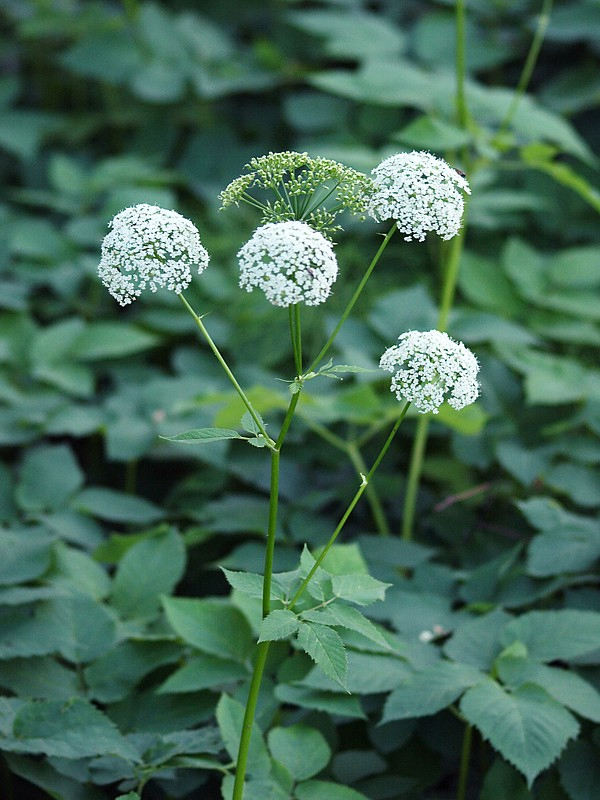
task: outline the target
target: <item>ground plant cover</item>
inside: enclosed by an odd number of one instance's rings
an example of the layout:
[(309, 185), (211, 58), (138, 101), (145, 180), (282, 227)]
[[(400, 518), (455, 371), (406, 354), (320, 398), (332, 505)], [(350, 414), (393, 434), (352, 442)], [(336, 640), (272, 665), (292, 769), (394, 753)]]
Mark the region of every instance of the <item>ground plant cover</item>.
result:
[(600, 793), (600, 367), (600, 111), (600, 7), (597, 0), (202, 0), (0, 0), (0, 799), (17, 800), (598, 800)]

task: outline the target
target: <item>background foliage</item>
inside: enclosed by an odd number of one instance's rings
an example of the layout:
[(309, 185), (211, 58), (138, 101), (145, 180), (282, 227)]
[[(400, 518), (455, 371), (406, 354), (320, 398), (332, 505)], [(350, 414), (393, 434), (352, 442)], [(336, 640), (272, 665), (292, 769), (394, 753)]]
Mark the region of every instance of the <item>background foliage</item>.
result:
[[(174, 296), (158, 293), (123, 312), (95, 278), (100, 241), (114, 212), (141, 201), (175, 208), (196, 220), (213, 261), (191, 296), (264, 417), (276, 416), (286, 404), (286, 387), (276, 377), (291, 377), (284, 318), (259, 297), (238, 290), (234, 254), (256, 224), (249, 211), (219, 213), (217, 194), (252, 156), (287, 148), (333, 157), (366, 172), (395, 149), (429, 149), (470, 170), (473, 191), (457, 296), (448, 331), (474, 349), (482, 364), (482, 397), (475, 410), (441, 417), (432, 427), (415, 543), (382, 534), (398, 530), (413, 421), (408, 420), (376, 479), (386, 523), (363, 503), (327, 565), (332, 574), (371, 574), (393, 586), (367, 613), (385, 629), (386, 645), (349, 629), (341, 633), (349, 651), (348, 695), (284, 642), (274, 647), (252, 752), (249, 798), (449, 798), (461, 791), (481, 799), (591, 800), (597, 794), (600, 738), (600, 597), (596, 587), (600, 539), (600, 370), (600, 247), (597, 181), (600, 9), (596, 0), (556, 2), (528, 93), (504, 125), (541, 10), (537, 1), (472, 0), (468, 5), (468, 126), (455, 118), (454, 3), (381, 0), (145, 2), (2, 0), (0, 47), (0, 502), (0, 740), (3, 794), (12, 799), (101, 800), (144, 790), (144, 798), (217, 798), (234, 756), (260, 610), (247, 586), (231, 590), (219, 567), (260, 573), (269, 476), (262, 452), (224, 442), (193, 448), (157, 438), (204, 426), (237, 427), (242, 409)], [(307, 391), (285, 457), (278, 570), (293, 568), (302, 542), (316, 549), (326, 538), (356, 487), (352, 442), (394, 413), (386, 382), (366, 373), (340, 383), (324, 381)], [(340, 362), (372, 367), (385, 346), (404, 330), (436, 326), (440, 243), (407, 244), (395, 239), (336, 345)], [(343, 271), (325, 318), (307, 315), (316, 348), (349, 297), (378, 241), (375, 226), (349, 221), (337, 247)], [(468, 786), (460, 788), (460, 758), (473, 736)], [(345, 453), (322, 441), (322, 425), (346, 441)], [(361, 453), (367, 462), (379, 443), (375, 435)]]

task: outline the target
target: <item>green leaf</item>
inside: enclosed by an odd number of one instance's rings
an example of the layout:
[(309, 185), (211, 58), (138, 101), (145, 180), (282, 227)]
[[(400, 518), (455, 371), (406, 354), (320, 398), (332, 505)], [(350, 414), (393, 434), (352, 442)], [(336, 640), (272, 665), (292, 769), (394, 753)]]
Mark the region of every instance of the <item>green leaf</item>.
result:
[(254, 644), (250, 627), (246, 619), (238, 609), (225, 601), (214, 599), (198, 599), (163, 597), (163, 604), (168, 621), (177, 634), (187, 642), (205, 653), (242, 662), (247, 658)]
[(159, 438), (171, 441), (191, 444), (230, 439), (245, 439), (237, 431), (223, 428), (203, 428), (190, 430), (173, 436), (162, 436)]
[(600, 783), (600, 753), (597, 747), (584, 740), (579, 740), (570, 744), (561, 758), (558, 766), (561, 782), (569, 796), (570, 800), (596, 800)]
[(26, 703), (17, 712), (13, 726), (13, 736), (2, 740), (2, 748), (14, 752), (43, 753), (50, 756), (75, 759), (106, 754), (118, 754), (123, 758), (135, 761), (139, 760), (137, 752), (121, 734), (111, 720), (86, 700), (75, 698), (65, 703), (60, 701), (41, 701)]
[[(217, 704), (216, 715), (219, 728), (226, 749), (232, 759), (237, 761), (244, 716), (244, 707), (241, 703), (227, 695), (223, 694)], [(271, 761), (258, 725), (254, 722), (252, 726), (247, 771), (250, 776), (264, 777), (271, 773)]]
[(81, 783), (57, 772), (47, 761), (35, 757), (6, 753), (4, 757), (11, 772), (43, 790), (47, 795), (55, 800), (103, 800), (100, 790), (95, 787), (82, 787)]
[[(348, 666), (347, 689), (354, 695), (358, 696), (362, 695), (379, 694), (391, 691), (412, 677), (412, 671), (406, 661), (395, 656), (358, 652), (349, 648), (347, 652), (348, 658)], [(332, 692), (341, 692), (341, 686), (325, 675), (318, 667), (314, 667), (302, 680), (299, 685), (307, 688)]]
[(332, 578), (332, 587), (334, 595), (339, 598), (361, 605), (365, 606), (384, 599), (386, 590), (392, 584), (382, 582), (369, 575), (357, 574), (349, 575), (334, 575)]
[(507, 692), (494, 681), (488, 680), (467, 690), (460, 703), (460, 709), (467, 721), (477, 727), (482, 734), (502, 756), (524, 774), (530, 787), (537, 775), (557, 759), (569, 739), (576, 737), (580, 728), (574, 717), (541, 688), (531, 685), (526, 685), (511, 693)]
[(462, 147), (470, 143), (472, 139), (471, 134), (466, 130), (438, 117), (420, 116), (411, 122), (399, 132), (392, 136), (393, 140), (409, 147), (413, 147), (420, 150), (424, 149), (441, 152)]
[(66, 587), (69, 592), (75, 591), (87, 594), (96, 600), (101, 600), (109, 594), (111, 585), (111, 580), (104, 568), (83, 551), (72, 547), (68, 547), (64, 542), (57, 542), (54, 549), (54, 562), (52, 570), (49, 576), (53, 586)]
[(142, 525), (154, 522), (162, 518), (163, 512), (159, 507), (147, 500), (119, 491), (102, 487), (90, 487), (81, 491), (72, 501), (72, 506), (79, 511), (88, 513), (98, 518), (112, 522), (134, 523)]
[(159, 337), (142, 329), (131, 323), (123, 322), (103, 322), (89, 323), (74, 343), (71, 351), (74, 358), (85, 361), (94, 361), (115, 358), (120, 358), (141, 352), (155, 346), (159, 341)]
[(117, 637), (116, 620), (105, 606), (86, 594), (74, 593), (66, 597), (60, 597), (43, 603), (36, 611), (35, 618), (41, 626), (56, 632), (56, 650), (68, 660), (79, 664), (91, 661), (107, 651), (114, 645)]
[(3, 689), (8, 690), (18, 696), (33, 699), (67, 700), (77, 695), (80, 690), (80, 682), (75, 670), (67, 668), (50, 657), (30, 657), (0, 661), (0, 684)]
[(404, 36), (398, 27), (392, 25), (375, 13), (361, 10), (357, 8), (347, 9), (341, 6), (337, 8), (324, 8), (290, 13), (288, 19), (292, 25), (324, 39), (323, 49), (328, 55), (340, 58), (353, 60), (379, 57), (383, 54), (394, 56), (403, 50)]
[(222, 567), (220, 567), (231, 587), (248, 597), (258, 599), (262, 599), (263, 595), (263, 586), (264, 580), (263, 576), (259, 574), (233, 571)]
[(295, 790), (295, 795), (298, 800), (323, 800), (325, 797), (329, 800), (368, 800), (367, 796), (349, 787), (327, 781), (311, 780), (298, 785)]
[(308, 611), (303, 613), (303, 619), (331, 626), (339, 626), (356, 632), (387, 649), (391, 649), (391, 647), (381, 632), (358, 609), (339, 603), (335, 603), (315, 611)]
[(315, 623), (302, 622), (298, 632), (298, 642), (300, 646), (315, 662), (323, 671), (327, 675), (338, 683), (346, 689), (347, 663), (347, 654), (342, 640), (338, 634), (329, 627)]
[(553, 529), (548, 529), (537, 535), (530, 543), (528, 548), (527, 565), (528, 573), (535, 577), (545, 577), (567, 573), (575, 573), (591, 569), (600, 556), (600, 531), (596, 520), (581, 517), (579, 522), (564, 523)]
[(103, 703), (113, 703), (122, 700), (132, 693), (133, 688), (147, 675), (159, 667), (179, 662), (182, 655), (182, 647), (177, 642), (156, 640), (144, 641), (127, 640), (118, 643), (114, 648), (107, 649), (85, 668), (84, 675), (90, 698)]
[(275, 688), (275, 695), (281, 702), (307, 709), (316, 710), (332, 715), (353, 719), (366, 719), (366, 715), (362, 709), (359, 698), (354, 696), (326, 691), (315, 690), (307, 687), (281, 684)]
[(119, 563), (113, 582), (112, 604), (125, 618), (154, 616), (160, 604), (159, 595), (171, 593), (183, 575), (186, 561), (186, 550), (181, 536), (173, 529), (168, 530), (134, 544), (127, 552)]
[(177, 670), (159, 687), (158, 692), (168, 694), (194, 692), (213, 688), (248, 678), (248, 669), (237, 661), (228, 660), (205, 654), (191, 657), (182, 667)]
[(66, 445), (46, 445), (27, 452), (23, 461), (20, 479), (16, 489), (16, 498), (21, 508), (29, 512), (36, 512), (60, 509), (83, 484), (84, 476), (70, 448)]
[(528, 656), (532, 659), (540, 661), (568, 660), (589, 654), (597, 650), (600, 639), (600, 613), (586, 610), (565, 609), (556, 611), (534, 611), (524, 614), (508, 623), (501, 632), (500, 637), (504, 645), (508, 646), (515, 641), (519, 641), (526, 645)]
[(331, 756), (331, 749), (321, 732), (302, 724), (296, 724), (286, 727), (275, 727), (268, 733), (268, 743), (272, 756), (285, 766), (289, 771), (294, 781), (303, 781), (319, 773), (328, 763)]
[(25, 527), (14, 529), (0, 529), (0, 585), (12, 585), (32, 580), (42, 575), (49, 567), (53, 547), (56, 537), (40, 527)]
[(545, 477), (546, 483), (559, 493), (564, 494), (580, 506), (594, 508), (600, 506), (600, 486), (597, 469), (580, 464), (566, 463), (559, 463), (549, 470)]
[(282, 609), (273, 611), (266, 617), (262, 620), (259, 631), (259, 642), (284, 639), (296, 633), (300, 625), (298, 617), (291, 611), (287, 609)]
[(518, 771), (513, 768), (510, 764), (499, 757), (497, 757), (490, 769), (487, 772), (483, 781), (481, 796), (480, 800), (498, 800), (498, 798), (511, 798), (511, 800), (534, 800), (533, 795), (528, 789), (525, 781)]
[[(321, 568), (333, 575), (368, 574), (368, 566), (362, 553), (360, 547), (357, 543), (350, 543), (348, 544), (334, 544), (329, 550), (321, 563)], [(315, 556), (319, 556), (323, 548), (318, 548), (315, 552)]]
[(523, 658), (518, 658), (507, 655), (499, 658), (496, 663), (499, 678), (512, 689), (527, 683), (535, 684), (541, 687), (558, 702), (585, 718), (600, 723), (600, 693), (590, 684), (574, 672), (563, 669), (548, 666)]
[(433, 715), (455, 702), (466, 689), (484, 680), (484, 675), (478, 670), (468, 665), (442, 660), (431, 666), (423, 669), (393, 691), (386, 700), (382, 719), (382, 723), (398, 720)]
[(600, 259), (600, 249), (596, 244), (584, 247), (563, 249), (553, 257), (550, 263), (549, 275), (553, 283), (559, 286), (594, 289), (600, 287), (600, 276), (598, 272), (598, 263)]
[(132, 791), (124, 795), (120, 795), (115, 799), (118, 800), (141, 800), (141, 799), (140, 795), (136, 792)]
[(488, 614), (468, 620), (459, 626), (444, 647), (445, 654), (456, 661), (468, 664), (486, 671), (491, 668), (495, 658), (500, 653), (502, 646), (500, 639), (500, 633), (506, 623), (510, 620), (510, 616), (501, 609), (496, 609)]

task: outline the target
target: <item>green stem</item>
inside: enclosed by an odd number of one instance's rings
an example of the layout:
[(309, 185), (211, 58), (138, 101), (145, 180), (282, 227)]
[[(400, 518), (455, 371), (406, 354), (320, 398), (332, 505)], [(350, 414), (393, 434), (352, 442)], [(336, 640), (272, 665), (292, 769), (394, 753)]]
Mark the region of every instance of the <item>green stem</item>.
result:
[(472, 739), (472, 726), (466, 723), (463, 739), (461, 754), (459, 778), (457, 791), (456, 800), (465, 800), (466, 794), (470, 755)]
[(417, 495), (428, 436), (429, 416), (421, 416), (418, 421), (412, 447), (405, 495), (403, 508), (402, 531), (402, 538), (407, 541), (412, 539)]
[(294, 363), (297, 376), (300, 376), (302, 372), (302, 355), (301, 332), (300, 305), (297, 303), (289, 307), (290, 330), (294, 356)]
[(456, 115), (459, 126), (464, 129), (468, 128), (469, 118), (469, 113), (466, 98), (465, 86), (466, 72), (466, 4), (465, 0), (457, 0), (456, 7), (456, 81), (457, 85), (456, 92)]
[(184, 305), (193, 318), (195, 322), (208, 344), (210, 348), (227, 375), (265, 440), (266, 446), (273, 450), (275, 446), (275, 442), (270, 438), (260, 417), (253, 407), (250, 401), (239, 384), (211, 337), (203, 322), (201, 317), (197, 315), (182, 293), (179, 296)]
[(393, 235), (396, 229), (396, 223), (394, 223), (385, 237), (368, 267), (365, 273), (353, 295), (336, 326), (321, 350), (308, 368), (307, 373), (313, 371), (321, 361), (329, 350), (343, 325), (363, 290), (372, 272), (375, 267)]
[(305, 590), (310, 581), (321, 564), (343, 528), (356, 505), (367, 488), (369, 483), (389, 448), (396, 434), (398, 429), (406, 414), (410, 404), (406, 400), (403, 408), (391, 431), (373, 465), (367, 475), (363, 475), (361, 484), (350, 503), (333, 533), (309, 572), (305, 578), (288, 606), (289, 609), (293, 608)]
[(463, 227), (460, 233), (450, 241), (447, 258), (445, 266), (438, 318), (437, 329), (443, 331), (447, 328), (450, 311), (453, 303), (464, 244), (464, 232), (466, 224), (469, 200), (468, 195), (465, 199), (463, 222)]
[[(299, 391), (292, 396), (278, 437), (274, 447), (271, 451), (271, 463), (270, 496), (267, 539), (265, 553), (262, 604), (262, 617), (265, 618), (271, 611), (271, 591), (278, 505), (280, 461), (280, 452), (299, 399)], [(270, 642), (259, 642), (246, 705), (237, 759), (232, 800), (242, 800), (252, 730), (257, 702)]]
[(238, 753), (232, 800), (242, 800), (250, 744), (253, 725), (260, 688), (269, 649), (270, 641), (258, 643), (255, 663), (246, 704)]
[(514, 94), (510, 105), (505, 115), (500, 124), (496, 139), (499, 138), (506, 132), (514, 118), (515, 114), (528, 86), (537, 61), (549, 22), (553, 3), (553, 0), (544, 0), (542, 8), (531, 45), (529, 50)]
[[(370, 508), (377, 529), (380, 535), (385, 536), (389, 536), (391, 532), (389, 526), (384, 510), (374, 484), (369, 483), (366, 488), (366, 498)], [(355, 441), (347, 441), (345, 449), (356, 471), (360, 475), (366, 473), (366, 465), (361, 453)]]

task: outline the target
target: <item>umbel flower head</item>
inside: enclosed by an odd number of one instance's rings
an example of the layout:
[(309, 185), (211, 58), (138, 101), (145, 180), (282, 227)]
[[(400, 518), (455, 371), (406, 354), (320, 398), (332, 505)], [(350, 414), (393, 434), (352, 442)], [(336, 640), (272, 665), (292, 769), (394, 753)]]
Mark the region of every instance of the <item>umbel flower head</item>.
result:
[(257, 229), (249, 241), (244, 244), (238, 253), (240, 268), (240, 287), (250, 292), (256, 287), (264, 291), (267, 300), (275, 305), (285, 307), (301, 302), (307, 305), (318, 305), (326, 300), (337, 277), (338, 267), (331, 243), (320, 233), (302, 221), (283, 221), (264, 225)]
[(412, 152), (393, 155), (381, 162), (372, 172), (376, 189), (369, 202), (369, 214), (379, 221), (395, 219), (399, 231), (403, 233), (406, 241), (414, 239), (423, 241), (429, 231), (437, 232), (442, 239), (450, 239), (459, 232), (464, 208), (463, 192), (470, 194), (469, 184), (463, 175), (443, 160), (427, 152)]
[(148, 286), (153, 293), (161, 286), (179, 294), (190, 284), (192, 276), (191, 269), (194, 265), (200, 274), (207, 266), (209, 261), (208, 253), (201, 243), (199, 232), (193, 223), (175, 211), (148, 204), (139, 204), (119, 212), (109, 224), (110, 231), (103, 240), (101, 259), (98, 269), (98, 274), (112, 296), (123, 306), (131, 304)]
[(254, 158), (244, 167), (248, 172), (230, 183), (219, 196), (223, 208), (245, 202), (259, 209), (262, 214), (262, 223), (278, 222), (292, 220), (303, 221), (329, 238), (340, 227), (335, 221), (338, 214), (345, 210), (361, 217), (367, 213), (368, 198), (373, 190), (372, 180), (366, 175), (333, 160), (320, 157), (312, 158), (306, 152), (284, 151)]
[(391, 388), (399, 400), (405, 399), (411, 402), (420, 413), (432, 412), (437, 415), (440, 405), (446, 400), (454, 409), (460, 409), (474, 402), (480, 392), (477, 377), (479, 366), (474, 354), (462, 343), (454, 340), (443, 332), (433, 330), (428, 332), (410, 331), (401, 335), (398, 344), (387, 349), (380, 360), (380, 367), (392, 373)]

